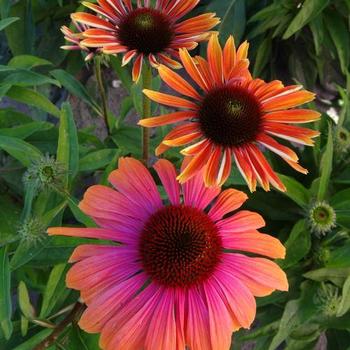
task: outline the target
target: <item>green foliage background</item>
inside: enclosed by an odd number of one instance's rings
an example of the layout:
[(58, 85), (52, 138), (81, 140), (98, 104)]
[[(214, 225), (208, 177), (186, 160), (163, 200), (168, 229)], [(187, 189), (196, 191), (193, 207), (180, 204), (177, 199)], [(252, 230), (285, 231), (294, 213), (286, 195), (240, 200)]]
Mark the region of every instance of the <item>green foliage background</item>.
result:
[[(69, 15), (81, 6), (74, 0), (0, 0), (0, 98), (2, 102), (0, 112), (0, 350), (31, 350), (51, 333), (77, 300), (79, 294), (65, 288), (65, 275), (68, 269), (67, 260), (75, 246), (90, 240), (47, 236), (43, 233), (48, 226), (65, 224), (90, 226), (95, 224), (78, 209), (77, 204), (88, 184), (94, 182), (105, 184), (108, 173), (115, 168), (119, 157), (125, 155), (140, 156), (141, 133), (138, 127), (125, 121), (128, 116), (140, 112), (141, 98), (140, 87), (132, 84), (128, 68), (121, 68), (120, 58), (110, 58), (107, 63), (112, 79), (119, 79), (128, 94), (122, 101), (119, 116), (109, 112), (109, 136), (101, 142), (94, 132), (94, 123), (89, 127), (77, 128), (74, 113), (67, 99), (71, 95), (84, 102), (95, 117), (100, 118), (102, 113), (99, 100), (79, 79), (82, 72), (92, 75), (92, 67), (87, 67), (79, 52), (69, 53), (59, 49), (63, 42), (60, 26), (69, 23)], [(309, 106), (323, 112), (322, 120), (310, 126), (322, 132), (314, 148), (299, 148), (301, 162), (310, 172), (308, 176), (300, 175), (282, 164), (272, 156), (270, 160), (282, 177), (288, 189), (287, 193), (256, 191), (246, 206), (261, 213), (267, 221), (266, 231), (278, 237), (287, 246), (287, 258), (279, 263), (287, 272), (290, 285), (289, 293), (275, 293), (268, 297), (258, 299), (257, 321), (251, 331), (242, 330), (234, 335), (233, 349), (241, 349), (246, 342), (252, 341), (255, 349), (267, 350), (282, 349), (294, 350), (313, 349), (322, 343), (332, 350), (350, 350), (350, 197), (349, 126), (350, 0), (202, 0), (194, 13), (213, 11), (223, 19), (219, 27), (223, 42), (230, 33), (235, 35), (236, 44), (247, 38), (251, 43), (249, 56), (253, 75), (267, 80), (279, 79), (286, 83), (298, 82), (319, 95), (316, 103)], [(22, 178), (27, 169), (50, 154), (69, 172), (62, 184), (64, 190), (59, 193), (50, 187), (38, 189), (24, 185)], [(57, 341), (49, 349), (98, 350), (98, 336), (86, 334), (73, 322), (63, 329)], [(329, 202), (337, 212), (337, 222), (332, 231), (320, 237), (311, 232), (308, 215), (315, 200)], [(239, 173), (234, 172), (225, 186), (231, 186), (247, 191)], [(22, 227), (33, 221), (38, 235), (26, 239)], [(152, 139), (152, 147), (156, 146), (166, 131), (164, 127)], [(166, 155), (178, 165), (180, 160), (176, 152), (171, 151)], [(153, 87), (159, 87), (159, 79), (154, 78)], [(336, 124), (329, 114), (337, 117)]]

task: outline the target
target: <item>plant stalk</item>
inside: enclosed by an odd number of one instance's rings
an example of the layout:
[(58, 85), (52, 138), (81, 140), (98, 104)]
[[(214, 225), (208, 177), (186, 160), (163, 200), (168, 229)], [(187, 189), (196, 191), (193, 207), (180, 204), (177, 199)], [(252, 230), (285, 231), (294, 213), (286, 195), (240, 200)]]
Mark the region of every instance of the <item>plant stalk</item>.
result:
[(94, 62), (95, 74), (97, 82), (97, 84), (100, 95), (102, 106), (102, 112), (105, 123), (108, 133), (109, 134), (110, 133), (108, 119), (108, 107), (107, 96), (104, 84), (101, 66), (102, 61), (102, 57), (98, 54), (95, 58)]
[[(149, 148), (150, 136), (150, 132), (149, 128), (143, 127), (142, 130), (142, 146), (143, 154), (142, 158), (145, 165), (148, 166), (149, 160)], [(145, 63), (143, 71), (143, 89), (150, 89), (152, 86), (152, 69), (150, 65)], [(151, 116), (151, 101), (147, 96), (143, 95), (143, 119), (147, 118)]]

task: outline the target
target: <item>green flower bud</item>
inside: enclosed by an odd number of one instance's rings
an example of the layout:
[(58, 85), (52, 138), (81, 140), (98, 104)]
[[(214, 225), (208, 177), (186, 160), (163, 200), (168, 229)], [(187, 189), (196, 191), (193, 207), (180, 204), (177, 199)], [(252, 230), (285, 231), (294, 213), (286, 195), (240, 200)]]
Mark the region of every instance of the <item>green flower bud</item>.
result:
[(311, 229), (312, 232), (318, 236), (324, 235), (329, 232), (336, 226), (336, 214), (334, 210), (328, 203), (324, 201), (320, 201), (315, 203), (309, 212), (309, 217), (308, 217)]
[(41, 191), (51, 189), (59, 191), (63, 190), (64, 186), (64, 181), (65, 169), (63, 165), (56, 161), (54, 157), (50, 157), (48, 154), (37, 161), (33, 162), (28, 168), (23, 177), (23, 181), (26, 186), (30, 187), (34, 187), (36, 191)]
[(330, 283), (322, 283), (320, 287), (317, 291), (314, 297), (314, 303), (318, 308), (322, 315), (327, 318), (336, 317), (339, 306), (341, 300), (341, 296), (337, 287)]
[(17, 232), (23, 242), (25, 242), (29, 244), (38, 244), (42, 242), (47, 237), (46, 230), (47, 228), (45, 224), (38, 219), (36, 218), (29, 218), (22, 223)]

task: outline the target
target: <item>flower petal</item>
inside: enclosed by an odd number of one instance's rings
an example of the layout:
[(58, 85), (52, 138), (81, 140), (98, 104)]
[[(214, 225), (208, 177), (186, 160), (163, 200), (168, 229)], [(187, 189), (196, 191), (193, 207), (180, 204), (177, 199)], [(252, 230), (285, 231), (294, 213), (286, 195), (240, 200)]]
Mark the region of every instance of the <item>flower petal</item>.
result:
[(219, 220), (226, 215), (242, 206), (242, 205), (249, 197), (243, 192), (233, 189), (228, 189), (221, 192), (213, 206), (211, 208), (208, 214), (210, 218), (214, 221), (218, 221)]
[(171, 204), (176, 205), (180, 205), (180, 186), (176, 179), (176, 172), (175, 168), (173, 164), (167, 160), (161, 159), (154, 165), (154, 169), (155, 169), (162, 182), (163, 186), (167, 193)]

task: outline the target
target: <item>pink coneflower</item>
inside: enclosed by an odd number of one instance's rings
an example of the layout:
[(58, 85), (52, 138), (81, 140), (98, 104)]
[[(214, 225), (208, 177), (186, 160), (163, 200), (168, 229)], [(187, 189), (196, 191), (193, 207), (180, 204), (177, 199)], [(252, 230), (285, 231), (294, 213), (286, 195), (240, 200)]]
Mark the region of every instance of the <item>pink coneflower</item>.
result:
[(161, 63), (177, 68), (182, 66), (173, 58), (178, 59), (178, 49), (185, 47), (190, 50), (194, 49), (199, 42), (208, 38), (209, 30), (219, 23), (219, 19), (211, 12), (181, 21), (183, 17), (187, 14), (198, 4), (199, 0), (157, 0), (153, 7), (150, 0), (138, 1), (137, 6), (133, 6), (131, 0), (98, 0), (96, 4), (89, 2), (82, 3), (98, 15), (81, 12), (72, 14), (73, 19), (92, 28), (84, 32), (83, 46), (101, 48), (104, 53), (109, 54), (124, 53), (123, 62), (124, 66), (135, 58), (133, 69), (133, 78), (136, 82), (140, 76), (144, 59), (148, 58), (150, 63), (155, 66)]
[(70, 259), (74, 265), (67, 274), (67, 287), (79, 290), (87, 308), (79, 322), (80, 327), (88, 332), (101, 333), (100, 346), (108, 350), (186, 350), (229, 350), (232, 332), (242, 327), (249, 328), (255, 317), (256, 307), (254, 296), (267, 296), (276, 289), (285, 291), (289, 288), (285, 274), (275, 263), (266, 258), (246, 256), (243, 251), (272, 258), (284, 258), (285, 250), (281, 243), (273, 237), (257, 231), (265, 224), (263, 218), (256, 213), (244, 210), (234, 213), (247, 199), (245, 193), (232, 189), (221, 191), (219, 187), (205, 188), (202, 174), (195, 175), (184, 186), (177, 183), (175, 167), (168, 160), (159, 160), (154, 166), (168, 197), (162, 199), (150, 173), (138, 160), (123, 157), (119, 162), (119, 169), (110, 173), (109, 180), (115, 189), (98, 185), (89, 188), (80, 204), (81, 210), (94, 219), (101, 228), (49, 228), (49, 234), (102, 239), (120, 243), (105, 245), (83, 245), (76, 248)]

